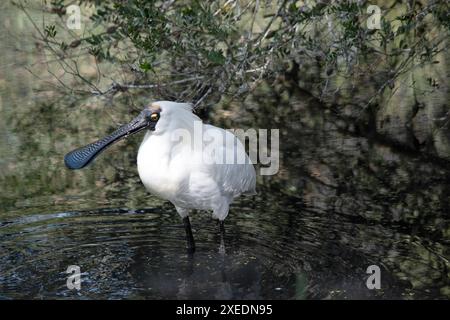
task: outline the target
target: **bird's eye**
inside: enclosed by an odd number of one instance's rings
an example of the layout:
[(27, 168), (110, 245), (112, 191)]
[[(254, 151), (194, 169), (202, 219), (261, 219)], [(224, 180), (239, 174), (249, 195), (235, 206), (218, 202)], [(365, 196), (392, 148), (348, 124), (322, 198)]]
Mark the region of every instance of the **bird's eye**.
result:
[(152, 113), (150, 116), (150, 120), (154, 122), (158, 120), (159, 118), (159, 114), (157, 113)]

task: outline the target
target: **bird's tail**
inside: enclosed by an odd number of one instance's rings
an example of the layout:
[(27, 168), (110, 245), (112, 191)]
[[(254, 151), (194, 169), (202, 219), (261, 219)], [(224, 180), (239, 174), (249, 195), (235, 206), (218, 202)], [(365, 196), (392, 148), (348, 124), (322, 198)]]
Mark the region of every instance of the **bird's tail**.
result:
[(243, 194), (248, 195), (257, 195), (257, 193), (255, 189), (250, 189), (252, 190), (248, 190), (244, 192), (243, 193)]

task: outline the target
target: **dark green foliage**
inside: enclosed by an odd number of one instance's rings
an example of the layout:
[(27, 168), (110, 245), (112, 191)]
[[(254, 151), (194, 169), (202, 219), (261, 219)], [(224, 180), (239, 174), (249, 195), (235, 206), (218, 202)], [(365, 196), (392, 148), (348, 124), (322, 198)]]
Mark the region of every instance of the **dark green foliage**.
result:
[[(310, 6), (300, 6), (298, 1), (218, 1), (210, 2), (194, 0), (179, 1), (131, 0), (111, 0), (103, 1), (85, 0), (78, 3), (91, 10), (89, 18), (92, 23), (87, 30), (87, 35), (75, 42), (59, 39), (63, 51), (82, 47), (99, 61), (113, 62), (118, 68), (122, 65), (131, 66), (137, 82), (146, 84), (156, 76), (163, 82), (179, 81), (186, 78), (203, 79), (201, 83), (197, 81), (184, 84), (183, 88), (173, 87), (163, 94), (181, 99), (198, 99), (206, 92), (241, 94), (256, 86), (259, 81), (270, 78), (287, 69), (282, 67), (294, 61), (316, 64), (320, 69), (316, 74), (339, 74), (340, 70), (350, 77), (355, 72), (361, 74), (375, 72), (372, 62), (382, 61), (373, 77), (379, 80), (384, 89), (385, 75), (389, 73), (395, 76), (414, 66), (417, 61), (431, 63), (435, 55), (443, 50), (450, 29), (449, 18), (449, 4), (444, 1), (398, 1), (389, 7), (380, 1), (381, 22), (379, 30), (367, 28), (367, 20), (373, 14), (366, 11), (371, 3), (364, 1), (319, 1)], [(69, 2), (52, 0), (50, 12), (62, 12)], [(54, 25), (49, 25), (45, 27), (45, 38), (55, 38), (58, 32)], [(319, 77), (312, 82), (320, 84), (323, 79)], [(437, 36), (430, 36), (431, 29)], [(122, 89), (128, 85), (123, 82)]]

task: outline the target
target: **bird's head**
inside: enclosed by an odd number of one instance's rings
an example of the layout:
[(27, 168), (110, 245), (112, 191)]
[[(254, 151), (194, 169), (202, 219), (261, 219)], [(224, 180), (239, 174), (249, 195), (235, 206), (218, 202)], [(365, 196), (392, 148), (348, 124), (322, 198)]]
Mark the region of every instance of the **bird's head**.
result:
[(145, 107), (141, 113), (129, 123), (122, 126), (109, 135), (90, 144), (72, 151), (65, 155), (64, 160), (66, 166), (70, 169), (80, 169), (88, 165), (92, 160), (109, 146), (123, 138), (141, 131), (147, 129), (156, 134), (161, 134), (170, 130), (179, 119), (183, 118), (183, 114), (187, 111), (193, 116), (192, 111), (192, 107), (190, 104), (165, 101), (159, 101), (151, 104)]
[(154, 118), (158, 117), (154, 128), (151, 133), (155, 135), (160, 135), (172, 132), (179, 128), (185, 128), (187, 129), (192, 126), (195, 120), (200, 120), (197, 116), (192, 113), (192, 105), (187, 103), (181, 103), (169, 101), (159, 101), (151, 104), (146, 108), (152, 113), (150, 114), (155, 114)]

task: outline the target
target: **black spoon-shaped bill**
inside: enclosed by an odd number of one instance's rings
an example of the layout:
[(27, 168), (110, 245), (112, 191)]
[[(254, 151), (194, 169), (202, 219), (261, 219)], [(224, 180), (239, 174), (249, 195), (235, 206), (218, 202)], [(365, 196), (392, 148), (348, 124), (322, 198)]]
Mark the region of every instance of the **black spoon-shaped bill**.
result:
[(109, 146), (127, 136), (138, 132), (148, 127), (154, 131), (155, 123), (150, 120), (151, 111), (146, 109), (139, 114), (139, 116), (134, 119), (129, 123), (120, 127), (108, 136), (87, 145), (74, 150), (66, 154), (64, 158), (65, 165), (70, 169), (80, 169), (86, 166), (90, 163), (103, 151)]

